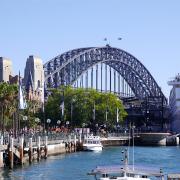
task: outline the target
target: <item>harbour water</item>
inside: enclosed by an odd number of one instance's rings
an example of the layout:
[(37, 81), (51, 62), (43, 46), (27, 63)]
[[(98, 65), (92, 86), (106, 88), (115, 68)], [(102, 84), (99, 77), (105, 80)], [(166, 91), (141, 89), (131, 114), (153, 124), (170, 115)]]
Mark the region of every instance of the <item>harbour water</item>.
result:
[[(32, 165), (24, 165), (22, 168), (18, 167), (12, 171), (8, 170), (0, 170), (0, 179), (3, 180), (90, 180), (95, 178), (86, 174), (98, 165), (103, 165), (122, 164), (121, 160), (122, 156), (121, 151), (126, 147), (108, 147), (104, 148), (102, 152), (78, 152), (70, 154), (61, 155), (48, 157), (48, 159), (37, 162), (32, 163)], [(135, 157), (135, 164), (140, 164), (155, 167), (162, 168), (164, 173), (176, 172), (180, 172), (180, 147), (174, 147), (134, 147)], [(132, 163), (132, 148), (133, 147), (129, 148), (130, 160)]]

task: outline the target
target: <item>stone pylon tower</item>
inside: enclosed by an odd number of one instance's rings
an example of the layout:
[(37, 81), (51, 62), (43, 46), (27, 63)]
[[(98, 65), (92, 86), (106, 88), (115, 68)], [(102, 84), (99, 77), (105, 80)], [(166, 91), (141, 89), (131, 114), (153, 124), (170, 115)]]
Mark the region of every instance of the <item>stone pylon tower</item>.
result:
[[(39, 98), (38, 99), (42, 101), (44, 101), (44, 73), (42, 60), (38, 57), (32, 55), (27, 58), (26, 65), (24, 73), (24, 84), (27, 91), (28, 89), (28, 92), (31, 88), (31, 92), (32, 90), (34, 95), (35, 93), (37, 97), (38, 94)], [(41, 99), (40, 97), (41, 95)]]
[(12, 77), (12, 64), (11, 60), (4, 57), (0, 57), (0, 82), (9, 82), (9, 78), (10, 74)]

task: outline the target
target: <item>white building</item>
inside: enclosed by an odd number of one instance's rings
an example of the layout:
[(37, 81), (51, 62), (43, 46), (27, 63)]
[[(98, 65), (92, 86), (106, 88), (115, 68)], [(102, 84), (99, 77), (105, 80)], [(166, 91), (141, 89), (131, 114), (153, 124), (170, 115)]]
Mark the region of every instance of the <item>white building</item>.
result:
[(171, 118), (171, 127), (173, 132), (180, 133), (180, 74), (178, 74), (173, 80), (168, 82), (168, 86), (169, 85), (173, 86), (170, 93), (169, 102)]
[(10, 74), (12, 77), (12, 63), (10, 59), (4, 57), (0, 57), (0, 82), (9, 82), (9, 78)]

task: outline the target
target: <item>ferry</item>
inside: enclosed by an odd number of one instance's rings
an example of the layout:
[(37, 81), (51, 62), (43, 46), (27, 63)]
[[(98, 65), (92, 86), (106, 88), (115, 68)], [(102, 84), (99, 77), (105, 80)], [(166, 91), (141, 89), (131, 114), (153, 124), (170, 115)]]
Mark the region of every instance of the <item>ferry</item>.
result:
[(83, 146), (83, 150), (88, 151), (102, 151), (103, 147), (103, 146), (100, 140), (100, 136), (97, 136), (89, 135), (84, 138)]

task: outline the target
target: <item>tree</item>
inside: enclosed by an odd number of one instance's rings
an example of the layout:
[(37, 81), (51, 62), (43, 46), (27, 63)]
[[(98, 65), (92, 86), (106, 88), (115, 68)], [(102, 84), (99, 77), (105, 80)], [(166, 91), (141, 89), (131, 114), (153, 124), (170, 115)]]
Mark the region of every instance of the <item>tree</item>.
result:
[[(61, 122), (63, 120), (60, 108), (60, 105), (64, 99), (65, 104), (64, 123), (63, 121), (64, 125), (66, 120), (71, 122), (71, 126), (76, 127), (82, 127), (82, 124), (86, 124), (87, 126), (91, 127), (95, 124), (97, 124), (101, 125), (105, 124), (109, 127), (112, 128), (116, 123), (117, 107), (119, 110), (119, 116), (120, 122), (123, 122), (124, 118), (128, 115), (127, 114), (121, 101), (118, 97), (113, 94), (109, 93), (101, 93), (96, 91), (92, 89), (73, 89), (73, 88), (69, 86), (67, 87), (62, 87), (58, 89), (53, 89), (51, 90), (51, 94), (48, 98), (48, 100), (45, 107), (46, 117), (51, 119), (53, 124), (55, 125), (57, 121), (57, 120), (61, 118)], [(94, 110), (93, 112), (95, 106), (95, 120), (93, 116)], [(106, 118), (106, 110), (108, 113), (108, 117), (106, 121)], [(64, 98), (63, 96), (64, 93)]]
[(13, 113), (17, 111), (17, 106), (18, 100), (17, 102), (18, 93), (18, 89), (17, 85), (11, 85), (7, 83), (3, 82), (4, 83), (0, 83), (0, 103), (1, 121), (1, 129), (8, 128), (12, 127), (12, 117)]

